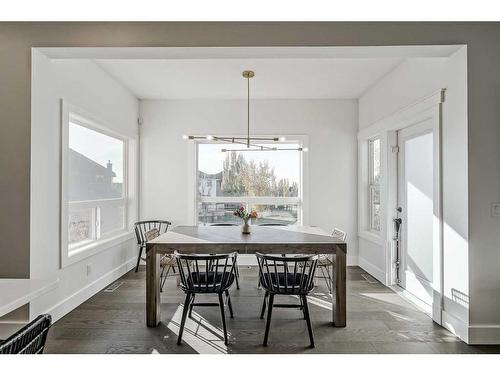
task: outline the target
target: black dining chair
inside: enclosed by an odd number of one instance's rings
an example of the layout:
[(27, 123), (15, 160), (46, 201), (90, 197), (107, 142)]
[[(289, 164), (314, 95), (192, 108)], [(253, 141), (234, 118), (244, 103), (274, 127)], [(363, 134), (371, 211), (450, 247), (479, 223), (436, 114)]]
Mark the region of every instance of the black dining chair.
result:
[(145, 221), (140, 221), (135, 223), (134, 226), (137, 242), (139, 248), (139, 252), (136, 265), (135, 272), (137, 272), (141, 259), (145, 261), (146, 260), (142, 256), (143, 251), (145, 252), (147, 240), (146, 236), (146, 232), (150, 231), (153, 229), (157, 229), (160, 235), (167, 232), (168, 229), (171, 224), (171, 222), (163, 220), (149, 220)]
[[(282, 227), (287, 226), (287, 224), (279, 223), (262, 223), (258, 225), (260, 226), (267, 227)], [(260, 279), (258, 281), (258, 286), (256, 286), (260, 289), (261, 288)], [(286, 256), (286, 254), (281, 254), (282, 256)]]
[[(256, 253), (259, 269), (259, 277), (262, 287), (266, 291), (261, 312), (261, 318), (263, 320), (267, 304), (267, 318), (263, 345), (267, 346), (273, 307), (290, 308), (300, 308), (303, 312), (303, 316), (306, 321), (309, 334), (310, 346), (314, 348), (314, 340), (308, 305), (307, 296), (314, 286), (314, 277), (317, 266), (318, 259), (318, 255), (272, 255)], [(275, 295), (298, 296), (300, 304), (274, 304)]]
[(39, 316), (24, 327), (5, 340), (0, 342), (0, 354), (42, 354), (44, 349), (48, 332), (51, 325), (51, 316), (47, 314)]
[[(235, 266), (235, 278), (236, 286), (238, 290), (240, 289), (239, 282), (239, 269), (237, 263)], [(238, 226), (237, 224), (233, 223), (214, 223), (210, 225), (213, 226), (221, 226), (225, 227), (234, 226)]]
[[(224, 344), (228, 345), (228, 340), (225, 316), (225, 304), (223, 296), (224, 294), (229, 309), (230, 317), (233, 318), (233, 313), (229, 290), (235, 280), (235, 273), (237, 253), (201, 255), (195, 254), (181, 254), (175, 250), (174, 256), (177, 262), (180, 275), (181, 287), (186, 294), (178, 336), (177, 344), (181, 345), (185, 323), (188, 313), (190, 317), (194, 306), (219, 306), (220, 310), (224, 336)], [(194, 303), (196, 294), (217, 294), (218, 298), (218, 303)]]

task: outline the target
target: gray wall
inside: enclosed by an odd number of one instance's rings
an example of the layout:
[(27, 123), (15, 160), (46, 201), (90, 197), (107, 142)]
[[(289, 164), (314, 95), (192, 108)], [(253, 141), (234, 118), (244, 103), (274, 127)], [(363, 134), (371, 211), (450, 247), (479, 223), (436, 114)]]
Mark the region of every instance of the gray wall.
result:
[(496, 23), (236, 23), (2, 23), (0, 28), (0, 147), (2, 154), (0, 161), (0, 228), (2, 259), (0, 263), (0, 276), (23, 277), (29, 273), (30, 95), (30, 48), (36, 46), (212, 46), (359, 45), (464, 44), (468, 44), (469, 169), (470, 308), (470, 321), (472, 325), (500, 324), (498, 291), (500, 286), (500, 273), (497, 268), (500, 263), (500, 219), (490, 217), (490, 201), (500, 201), (500, 163), (498, 112), (500, 105), (500, 24)]

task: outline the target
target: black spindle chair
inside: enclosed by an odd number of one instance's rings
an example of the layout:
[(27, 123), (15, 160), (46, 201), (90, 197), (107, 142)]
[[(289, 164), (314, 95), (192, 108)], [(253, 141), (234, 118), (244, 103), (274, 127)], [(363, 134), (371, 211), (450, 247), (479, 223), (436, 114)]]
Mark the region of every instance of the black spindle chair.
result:
[(134, 226), (137, 242), (139, 248), (139, 252), (136, 265), (135, 272), (137, 272), (141, 259), (144, 260), (146, 259), (142, 257), (143, 250), (145, 253), (146, 243), (147, 243), (146, 232), (147, 232), (153, 229), (157, 229), (160, 235), (167, 232), (168, 228), (171, 224), (171, 222), (163, 220), (148, 220), (146, 221), (140, 221), (135, 223)]
[[(287, 224), (279, 223), (262, 223), (258, 225), (260, 226), (267, 227), (282, 227), (287, 226)], [(260, 282), (260, 278), (258, 281), (258, 288), (260, 289), (261, 287)], [(286, 254), (281, 254), (282, 256), (286, 256)]]
[(5, 340), (0, 342), (0, 354), (42, 354), (45, 346), (48, 331), (51, 325), (51, 316), (47, 314), (39, 316), (24, 327)]
[[(237, 264), (235, 264), (235, 278), (236, 286), (238, 290), (240, 289), (239, 282), (239, 269)], [(210, 225), (213, 226), (226, 226), (224, 227), (231, 226), (237, 226), (237, 224), (233, 223), (214, 223)]]
[[(231, 318), (233, 318), (233, 313), (230, 296), (228, 291), (235, 279), (235, 272), (237, 253), (203, 255), (193, 254), (181, 254), (176, 251), (174, 254), (179, 270), (181, 282), (181, 287), (186, 294), (182, 315), (179, 331), (177, 344), (181, 344), (183, 332), (187, 315), (191, 316), (193, 306), (219, 306), (220, 310), (224, 336), (224, 342), (226, 346), (228, 342), (225, 315), (225, 305), (223, 295), (225, 295)], [(196, 294), (218, 294), (218, 303), (194, 303)]]
[[(259, 275), (260, 283), (266, 292), (263, 303), (261, 313), (261, 319), (265, 318), (266, 302), (268, 311), (263, 345), (267, 347), (272, 312), (273, 307), (290, 308), (300, 308), (303, 312), (303, 316), (306, 321), (309, 334), (310, 346), (314, 348), (314, 340), (309, 311), (307, 296), (314, 286), (314, 275), (317, 267), (318, 259), (318, 255), (285, 255), (273, 255), (256, 253), (259, 269)], [(275, 295), (298, 296), (300, 304), (275, 304), (274, 299)]]

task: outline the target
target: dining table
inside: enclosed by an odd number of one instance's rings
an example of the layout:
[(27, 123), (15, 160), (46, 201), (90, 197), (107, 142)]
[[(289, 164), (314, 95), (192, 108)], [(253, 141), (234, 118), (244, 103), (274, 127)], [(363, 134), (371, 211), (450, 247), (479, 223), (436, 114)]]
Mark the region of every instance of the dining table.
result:
[(257, 253), (274, 254), (326, 254), (336, 256), (331, 269), (333, 291), (331, 295), (332, 305), (332, 322), (335, 327), (346, 327), (346, 259), (347, 243), (334, 237), (327, 232), (318, 227), (298, 226), (251, 226), (251, 234), (243, 234), (239, 226), (216, 226), (204, 225), (196, 226), (180, 225), (174, 227), (156, 238), (148, 242), (146, 246), (146, 322), (148, 327), (155, 327), (161, 322), (160, 275), (160, 258), (165, 254), (171, 254), (177, 251), (181, 253), (204, 254), (226, 253), (235, 251), (241, 254), (253, 254)]

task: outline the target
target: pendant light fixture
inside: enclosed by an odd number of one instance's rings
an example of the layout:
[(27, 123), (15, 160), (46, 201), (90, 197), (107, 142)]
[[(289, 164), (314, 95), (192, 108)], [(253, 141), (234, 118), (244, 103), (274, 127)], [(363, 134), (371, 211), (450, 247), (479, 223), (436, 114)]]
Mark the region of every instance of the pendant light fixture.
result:
[(246, 70), (241, 74), (247, 81), (247, 137), (235, 136), (216, 136), (208, 135), (204, 136), (184, 135), (182, 139), (189, 140), (205, 140), (218, 142), (228, 144), (226, 143), (239, 144), (246, 147), (239, 149), (221, 149), (222, 152), (233, 151), (245, 152), (254, 151), (295, 151), (306, 152), (309, 150), (305, 147), (289, 148), (281, 148), (277, 147), (277, 142), (285, 142), (286, 138), (282, 136), (270, 137), (252, 137), (250, 134), (250, 79), (254, 77), (255, 75), (254, 71)]

